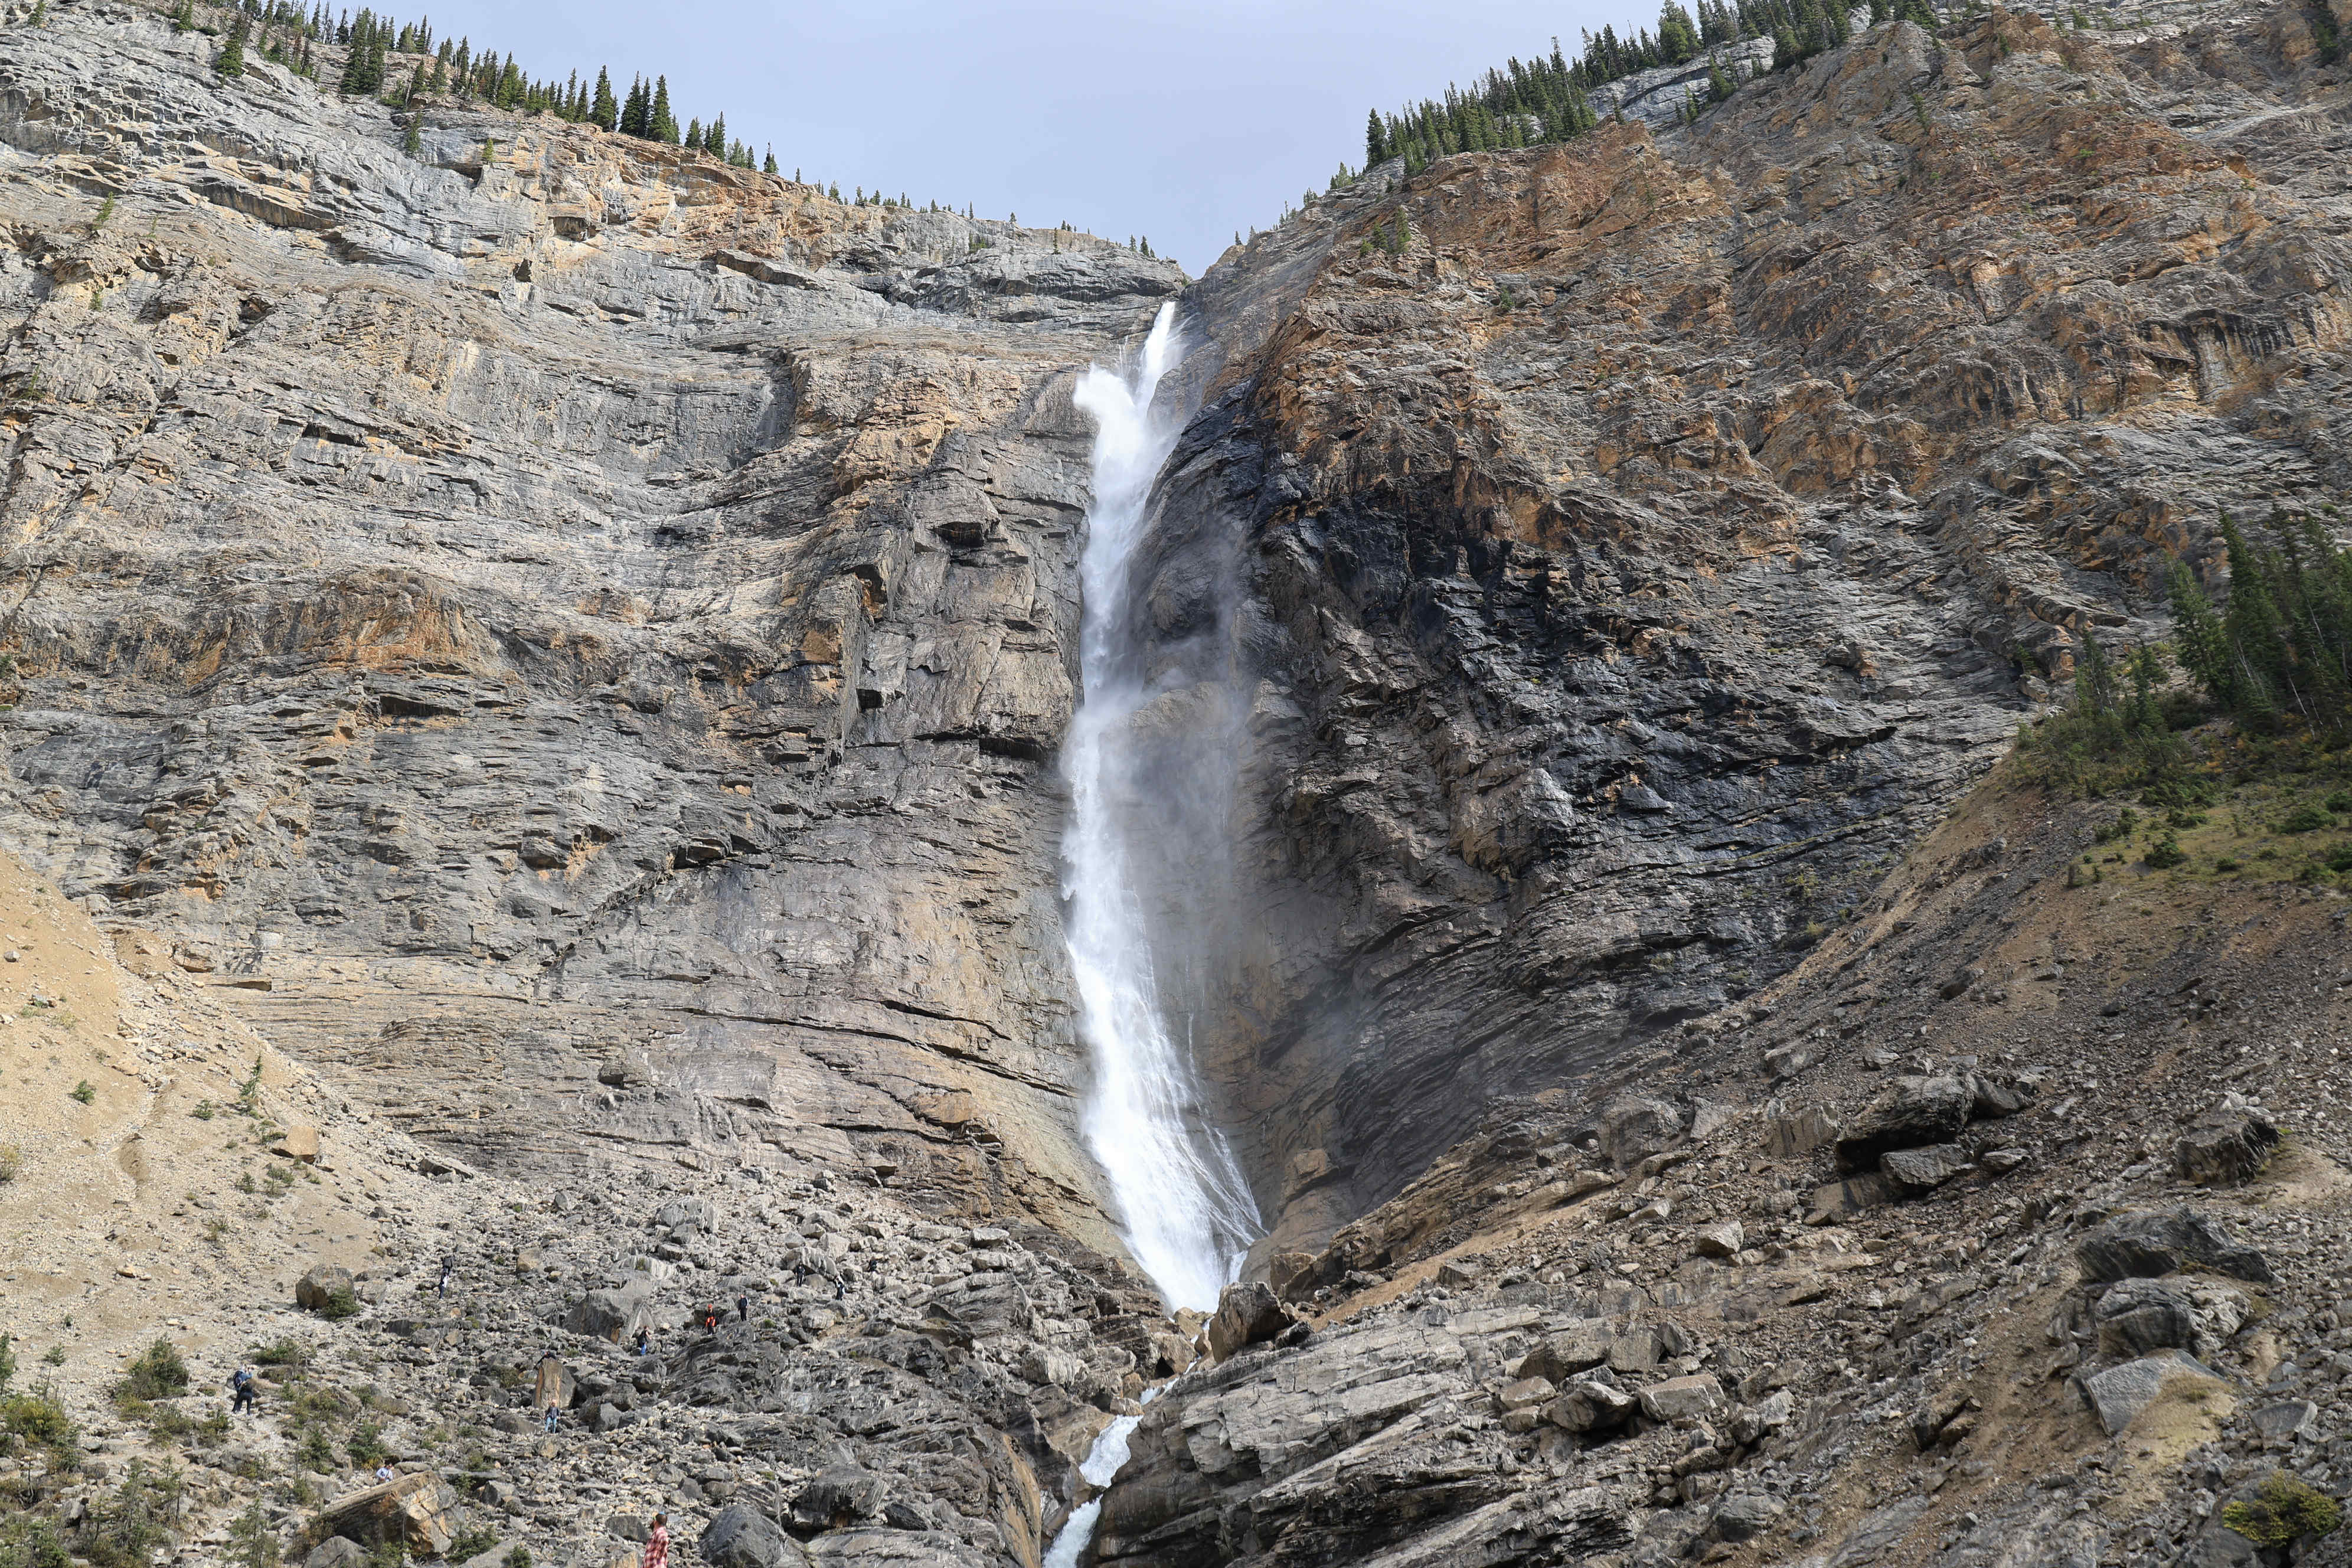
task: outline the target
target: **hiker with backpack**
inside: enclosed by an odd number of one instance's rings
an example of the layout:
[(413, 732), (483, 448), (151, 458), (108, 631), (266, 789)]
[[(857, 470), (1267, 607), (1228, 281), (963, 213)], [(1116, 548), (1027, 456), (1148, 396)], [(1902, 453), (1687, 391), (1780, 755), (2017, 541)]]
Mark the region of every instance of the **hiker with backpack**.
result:
[(255, 1377), (249, 1368), (240, 1365), (229, 1382), (233, 1392), (232, 1413), (257, 1412), (257, 1398)]

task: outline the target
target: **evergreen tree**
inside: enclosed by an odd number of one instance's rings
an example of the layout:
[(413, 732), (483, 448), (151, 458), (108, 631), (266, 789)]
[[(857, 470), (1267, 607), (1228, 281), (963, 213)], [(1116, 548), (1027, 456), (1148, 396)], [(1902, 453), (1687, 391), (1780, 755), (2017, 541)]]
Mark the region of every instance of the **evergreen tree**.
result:
[(698, 118), (689, 120), (685, 137), (685, 144), (689, 148), (696, 151), (704, 151), (703, 132)]
[(2076, 712), (2091, 718), (2104, 718), (2116, 710), (2117, 695), (2114, 669), (2093, 628), (2085, 628), (2075, 659), (2075, 688), (2074, 706)]
[(648, 118), (648, 135), (651, 140), (674, 145), (678, 142), (680, 136), (679, 129), (671, 111), (665, 76), (656, 76)]
[(647, 135), (650, 98), (648, 91), (641, 77), (635, 79), (618, 123), (620, 133), (642, 139)]
[(588, 117), (590, 122), (608, 132), (615, 131), (618, 121), (618, 111), (606, 69), (600, 67)]
[(2290, 657), (2280, 613), (2266, 579), (2265, 565), (2226, 512), (2221, 520), (2231, 569), (2231, 592), (2221, 627), (2231, 656), (2238, 697), (2232, 706), (2252, 716), (2265, 717), (2290, 703), (2296, 706)]
[(180, 6), (173, 16), (172, 22), (173, 30), (176, 33), (191, 30), (194, 26), (193, 0), (181, 0)]
[(772, 152), (772, 147), (771, 143), (767, 148), (761, 172), (767, 174), (774, 175), (779, 174), (778, 164)]
[(413, 157), (421, 153), (421, 129), (422, 112), (413, 106), (405, 116), (402, 142), (402, 150)]
[(703, 143), (705, 150), (723, 158), (727, 154), (728, 146), (723, 112), (714, 119), (708, 130)]
[(215, 68), (223, 78), (240, 78), (245, 72), (245, 47), (247, 37), (247, 20), (241, 15), (233, 25), (222, 47), (215, 59)]
[(1370, 169), (1388, 161), (1391, 154), (1387, 132), (1379, 111), (1375, 110), (1370, 113), (1366, 135), (1366, 167)]
[(1658, 48), (1665, 63), (1678, 65), (1686, 62), (1697, 54), (1700, 44), (1698, 31), (1688, 13), (1677, 0), (1664, 0), (1659, 17)]

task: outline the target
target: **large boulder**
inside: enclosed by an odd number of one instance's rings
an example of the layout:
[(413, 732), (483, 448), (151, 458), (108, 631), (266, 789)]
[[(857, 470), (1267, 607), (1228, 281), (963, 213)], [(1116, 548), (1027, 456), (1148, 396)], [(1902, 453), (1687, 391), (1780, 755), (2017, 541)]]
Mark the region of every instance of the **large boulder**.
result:
[(806, 1549), (815, 1568), (986, 1568), (1005, 1559), (994, 1556), (986, 1559), (955, 1536), (939, 1531), (915, 1531), (894, 1528), (865, 1528), (829, 1532), (812, 1541)]
[(308, 1270), (297, 1282), (294, 1292), (296, 1304), (306, 1310), (323, 1311), (340, 1296), (349, 1300), (356, 1300), (355, 1279), (352, 1271), (337, 1266), (320, 1264)]
[(718, 1568), (803, 1568), (809, 1559), (799, 1544), (763, 1514), (743, 1504), (730, 1504), (716, 1514), (697, 1542), (700, 1560)]
[(1640, 1399), (1633, 1394), (1612, 1382), (1595, 1378), (1577, 1378), (1543, 1409), (1543, 1419), (1570, 1432), (1607, 1431), (1621, 1426), (1640, 1408)]
[(2217, 1374), (2183, 1351), (2168, 1350), (2079, 1378), (2076, 1385), (2110, 1437), (2118, 1435), (2169, 1389), (2178, 1387), (2204, 1399), (2226, 1394), (2228, 1385)]
[(328, 1538), (340, 1536), (370, 1548), (394, 1543), (416, 1556), (440, 1556), (446, 1552), (456, 1535), (455, 1513), (459, 1500), (454, 1489), (431, 1472), (417, 1472), (348, 1494), (322, 1508), (305, 1533), (310, 1542), (323, 1543)]
[(2130, 1278), (2155, 1278), (2173, 1273), (2191, 1264), (2251, 1281), (2268, 1282), (2274, 1277), (2259, 1249), (2226, 1224), (2200, 1211), (2184, 1206), (2167, 1211), (2146, 1211), (2115, 1216), (2085, 1235), (2076, 1245), (2077, 1263), (2086, 1282), (2105, 1283)]
[(1879, 1156), (1881, 1172), (1899, 1192), (1909, 1194), (1928, 1191), (1954, 1178), (1969, 1168), (1968, 1152), (1959, 1145), (1947, 1142), (1915, 1148), (1890, 1151)]
[(2231, 1092), (2190, 1122), (2176, 1144), (2173, 1163), (2180, 1178), (2206, 1186), (2242, 1182), (2263, 1171), (2280, 1144), (2280, 1131), (2260, 1106)]
[(1803, 1218), (1809, 1226), (1831, 1224), (1854, 1216), (1874, 1206), (1892, 1201), (1901, 1194), (1892, 1180), (1878, 1171), (1860, 1173), (1822, 1185), (1814, 1190)]
[(2156, 1279), (2128, 1279), (2113, 1285), (2098, 1300), (2095, 1312), (2101, 1354), (2118, 1357), (2137, 1357), (2163, 1349), (2193, 1347), (2196, 1337), (2196, 1316), (2193, 1303), (2185, 1293)]
[(1244, 1281), (1225, 1287), (1206, 1331), (1212, 1358), (1221, 1363), (1247, 1345), (1275, 1339), (1296, 1320), (1269, 1285), (1260, 1281)]
[(1681, 1138), (1685, 1125), (1680, 1109), (1669, 1102), (1652, 1097), (1628, 1093), (1614, 1097), (1601, 1110), (1596, 1134), (1603, 1154), (1617, 1170), (1627, 1170), (1643, 1159), (1672, 1147)]
[(650, 1279), (634, 1276), (621, 1286), (589, 1291), (572, 1307), (565, 1319), (565, 1327), (573, 1332), (617, 1343), (640, 1329), (654, 1327), (650, 1303), (656, 1289)]
[(1516, 1374), (1522, 1378), (1541, 1377), (1564, 1387), (1570, 1375), (1600, 1365), (1608, 1360), (1614, 1335), (1609, 1321), (1602, 1318), (1572, 1321), (1559, 1331), (1549, 1336), (1520, 1361)]
[(795, 1495), (791, 1507), (794, 1527), (809, 1531), (842, 1529), (879, 1513), (887, 1498), (887, 1485), (881, 1478), (853, 1466), (842, 1465), (820, 1472)]
[(1697, 1374), (1670, 1379), (1644, 1387), (1639, 1395), (1642, 1412), (1652, 1420), (1663, 1422), (1697, 1421), (1717, 1415), (1725, 1410), (1728, 1403), (1719, 1383), (1711, 1375)]
[(1950, 1142), (1966, 1127), (1974, 1098), (1969, 1086), (1957, 1076), (1940, 1075), (1899, 1078), (1859, 1113), (1834, 1144), (1837, 1167), (1843, 1172), (1864, 1172), (1877, 1165), (1881, 1156), (1890, 1152)]
[(1713, 1541), (1734, 1543), (1747, 1541), (1769, 1529), (1785, 1510), (1785, 1504), (1769, 1493), (1759, 1491), (1735, 1492), (1724, 1498), (1717, 1506), (1709, 1521), (1706, 1535)]
[(1766, 1106), (1762, 1146), (1766, 1153), (1783, 1158), (1805, 1154), (1837, 1139), (1842, 1129), (1824, 1109), (1812, 1104), (1790, 1109), (1782, 1100), (1775, 1100)]

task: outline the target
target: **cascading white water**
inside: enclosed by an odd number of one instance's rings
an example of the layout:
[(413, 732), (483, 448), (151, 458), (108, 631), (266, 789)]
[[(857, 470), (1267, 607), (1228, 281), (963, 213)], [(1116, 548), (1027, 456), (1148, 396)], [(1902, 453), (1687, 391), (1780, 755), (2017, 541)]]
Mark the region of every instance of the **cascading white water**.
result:
[(1084, 1129), (1109, 1179), (1125, 1241), (1172, 1307), (1210, 1310), (1264, 1225), (1225, 1138), (1204, 1115), (1196, 1068), (1172, 1034), (1155, 968), (1133, 835), (1162, 830), (1178, 814), (1136, 734), (1136, 718), (1153, 698), (1129, 605), (1132, 557), (1144, 539), (1150, 488), (1180, 433), (1175, 422), (1157, 416), (1152, 404), (1160, 380), (1182, 357), (1173, 303), (1162, 305), (1138, 362), (1120, 373), (1092, 366), (1077, 384), (1076, 402), (1097, 422), (1092, 457), (1093, 498), (1080, 573), (1084, 596), (1080, 658), (1084, 694), (1062, 752), (1074, 807), (1065, 843), (1066, 937), (1096, 1077)]
[[(1106, 1487), (1129, 1457), (1129, 1438), (1140, 1421), (1141, 1416), (1120, 1416), (1112, 1421), (1098, 1436), (1079, 1470), (1087, 1484), (1098, 1489)], [(1077, 1568), (1081, 1555), (1090, 1540), (1102, 1506), (1099, 1496), (1075, 1508), (1053, 1540), (1044, 1560), (1044, 1568)], [(1156, 1391), (1147, 1391), (1146, 1403)]]

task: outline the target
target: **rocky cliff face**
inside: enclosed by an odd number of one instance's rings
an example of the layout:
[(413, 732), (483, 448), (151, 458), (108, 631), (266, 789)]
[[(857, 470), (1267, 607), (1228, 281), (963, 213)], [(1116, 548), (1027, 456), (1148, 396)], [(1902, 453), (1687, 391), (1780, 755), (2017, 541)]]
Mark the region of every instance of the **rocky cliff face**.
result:
[(2145, 639), (2168, 557), (2213, 570), (2217, 515), (2332, 506), (2346, 491), (2352, 289), (2344, 71), (2318, 60), (2315, 14), (2289, 5), (2114, 36), (2000, 14), (1936, 37), (1902, 25), (1745, 89), (1688, 131), (1612, 125), (1575, 146), (1446, 160), (1404, 184), (1391, 169), (1224, 259), (1190, 295), (1220, 352), (1202, 360), (1202, 410), (1164, 480), (1161, 571), (1149, 596), (1173, 672), (1247, 690), (1252, 740), (1234, 788), (1249, 921), (1208, 937), (1197, 1023), (1279, 1225), (1265, 1250), (1313, 1242), (1422, 1170), (1495, 1095), (1580, 1079), (1782, 972), (2001, 749), (2087, 629)]
[(1106, 1242), (1070, 1110), (1079, 1077), (1055, 901), (1059, 793), (1050, 760), (1073, 705), (1076, 556), (1088, 437), (1068, 385), (1181, 282), (1175, 269), (1097, 239), (829, 200), (817, 189), (548, 120), (434, 111), (411, 159), (390, 116), (257, 62), (238, 82), (211, 78), (210, 39), (131, 7), (74, 5), (0, 51), (8, 303), (5, 648), (11, 656), (0, 829), (119, 927), (155, 931), (274, 1040), (470, 1161), (763, 1160), (780, 1148), (844, 1168), (884, 1167), (956, 1208), (1032, 1214)]
[[(387, 113), (258, 66), (220, 83), (205, 41), (134, 7), (68, 0), (0, 35), (5, 495), (0, 501), (0, 841), (24, 965), (0, 974), (11, 1088), (60, 1101), (1, 1188), (11, 1323), (56, 1344), (87, 1441), (29, 1484), (34, 1510), (102, 1533), (128, 1457), (188, 1463), (203, 1555), (247, 1505), (308, 1552), (364, 1429), (393, 1447), (427, 1550), (484, 1538), (604, 1568), (662, 1507), (714, 1562), (1035, 1565), (1087, 1489), (1075, 1462), (1117, 1414), (1140, 1421), (1093, 1554), (1121, 1563), (2238, 1563), (2316, 1553), (2230, 1511), (2347, 1482), (2344, 1165), (2340, 909), (2279, 877), (2080, 861), (2123, 829), (2103, 811), (1999, 791), (1948, 815), (2095, 626), (2146, 637), (2168, 555), (2212, 571), (2218, 513), (2330, 506), (2352, 486), (2352, 102), (2315, 10), (2281, 3), (2103, 32), (2009, 15), (1876, 31), (1679, 126), (1662, 79), (1586, 142), (1375, 174), (1227, 258), (1198, 284), (1101, 240), (874, 206), (553, 122), (432, 107), (413, 159)], [(1197, 1335), (1119, 1261), (1072, 1110), (1081, 1083), (1055, 891), (1087, 437), (1069, 384), (1181, 290), (1196, 345), (1134, 617), (1169, 688), (1143, 721), (1233, 827), (1231, 858), (1159, 867), (1160, 959), (1276, 1223), (1248, 1298)], [(293, 1346), (263, 1419), (227, 1433), (108, 1402), (119, 1356), (165, 1328), (208, 1367), (262, 1343)], [(295, 1314), (297, 1275), (349, 1267), (354, 1319)], [(2254, 832), (2291, 803), (2249, 795), (2197, 833)]]

